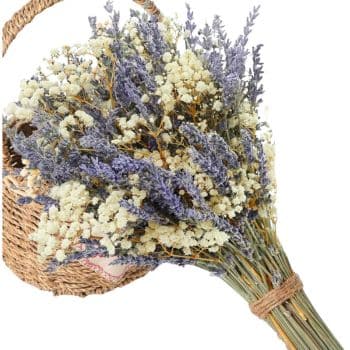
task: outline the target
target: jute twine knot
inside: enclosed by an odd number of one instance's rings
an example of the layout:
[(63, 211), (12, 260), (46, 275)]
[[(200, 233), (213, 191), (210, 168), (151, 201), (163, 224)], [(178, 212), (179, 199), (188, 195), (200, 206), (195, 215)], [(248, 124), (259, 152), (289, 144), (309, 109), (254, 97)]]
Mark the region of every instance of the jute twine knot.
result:
[[(4, 56), (8, 48), (19, 32), (39, 14), (48, 8), (59, 2), (63, 0), (31, 0), (18, 11), (14, 14), (10, 20), (6, 22), (3, 28), (2, 39), (2, 46), (3, 44), (2, 52), (3, 56)], [(160, 21), (162, 17), (161, 13), (153, 1), (149, 0), (132, 0), (141, 6), (149, 13), (154, 16)]]
[(303, 289), (303, 285), (298, 275), (294, 273), (294, 274), (285, 281), (282, 285), (278, 287), (273, 289), (267, 293), (260, 299), (250, 304), (250, 308), (253, 314), (254, 314), (260, 318), (265, 319), (272, 310), (279, 306), (286, 301), (290, 299), (299, 291)]

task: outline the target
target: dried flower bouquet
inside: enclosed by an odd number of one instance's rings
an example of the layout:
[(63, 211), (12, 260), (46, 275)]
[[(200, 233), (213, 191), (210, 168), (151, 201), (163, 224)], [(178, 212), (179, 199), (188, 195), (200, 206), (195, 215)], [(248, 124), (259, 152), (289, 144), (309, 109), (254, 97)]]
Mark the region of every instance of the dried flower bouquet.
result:
[(216, 15), (212, 24), (198, 30), (189, 6), (185, 26), (156, 12), (152, 15), (131, 11), (129, 20), (121, 27), (118, 14), (109, 1), (105, 7), (111, 19), (102, 25), (90, 17), (93, 34), (86, 44), (65, 47), (52, 51), (44, 66), (30, 79), (23, 81), (19, 100), (9, 106), (4, 123), (7, 136), (15, 152), (22, 157), (23, 168), (20, 174), (27, 179), (27, 195), (19, 199), (23, 206), (33, 201), (44, 205), (39, 225), (30, 238), (37, 243), (38, 258), (46, 262), (49, 272), (83, 258), (100, 256), (111, 259), (111, 264), (126, 264), (147, 266), (152, 269), (163, 263), (190, 264), (212, 272), (226, 282), (250, 304), (252, 311), (273, 327), (289, 349), (342, 349), (303, 293), (301, 282), (292, 269), (276, 234), (274, 147), (269, 126), (259, 118), (258, 108), (263, 90), (261, 83), (263, 68), (260, 58), (261, 45), (254, 47), (251, 52), (247, 48), (248, 37), (259, 10), (255, 7), (248, 18), (242, 34), (233, 43), (228, 37), (220, 18)]

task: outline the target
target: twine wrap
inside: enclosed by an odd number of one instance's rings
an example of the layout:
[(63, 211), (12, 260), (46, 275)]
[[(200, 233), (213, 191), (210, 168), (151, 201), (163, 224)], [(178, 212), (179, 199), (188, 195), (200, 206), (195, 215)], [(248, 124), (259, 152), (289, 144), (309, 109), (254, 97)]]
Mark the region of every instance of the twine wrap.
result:
[[(12, 42), (23, 28), (32, 21), (35, 17), (46, 9), (63, 0), (31, 0), (18, 11), (14, 14), (10, 20), (6, 22), (3, 28), (2, 39), (3, 48), (2, 49), (2, 55), (4, 56), (8, 48)], [(161, 20), (162, 16), (160, 11), (152, 0), (132, 0), (136, 3), (143, 7), (147, 12)]]
[(273, 289), (267, 293), (260, 299), (250, 304), (250, 308), (253, 314), (254, 314), (260, 318), (265, 319), (271, 311), (293, 297), (294, 294), (303, 289), (303, 285), (298, 275), (294, 273), (294, 274), (285, 281), (280, 287)]

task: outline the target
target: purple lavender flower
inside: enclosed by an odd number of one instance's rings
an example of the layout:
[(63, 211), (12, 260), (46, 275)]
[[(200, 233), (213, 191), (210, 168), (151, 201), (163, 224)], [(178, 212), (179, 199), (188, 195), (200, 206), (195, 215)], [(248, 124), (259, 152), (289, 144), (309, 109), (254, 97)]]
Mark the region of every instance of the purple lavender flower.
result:
[[(152, 92), (156, 90), (156, 84), (154, 79), (147, 71), (145, 63), (142, 58), (137, 55), (132, 55), (134, 56), (120, 58), (115, 79), (114, 89), (114, 93), (121, 106), (127, 110), (132, 106), (136, 107), (137, 111), (146, 117), (154, 111), (151, 105), (147, 105), (141, 101), (142, 94)], [(144, 85), (145, 89), (142, 89)]]
[(113, 158), (118, 154), (118, 150), (115, 146), (110, 143), (110, 139), (100, 130), (97, 128), (91, 128), (86, 131), (85, 135), (79, 139), (80, 145), (83, 148), (89, 149), (90, 147), (94, 151), (96, 156), (105, 159)]
[(110, 264), (111, 265), (129, 265), (142, 266), (147, 267), (154, 268), (158, 267), (161, 263), (161, 261), (159, 258), (148, 256), (144, 256), (136, 255), (138, 256), (129, 255), (125, 255), (123, 256), (119, 256), (114, 259)]
[(220, 136), (215, 134), (207, 135), (203, 134), (194, 126), (187, 123), (183, 123), (180, 128), (180, 130), (191, 146), (190, 153), (192, 160), (201, 167), (201, 169), (213, 179), (221, 194), (226, 194), (230, 193), (230, 189), (227, 172), (229, 168), (237, 168), (239, 164), (236, 154), (230, 151), (224, 140)]
[(137, 24), (137, 28), (147, 50), (152, 57), (155, 61), (157, 66), (162, 68), (161, 59), (165, 52), (168, 52), (169, 48), (162, 35), (159, 29), (158, 20), (155, 16), (149, 17), (145, 15), (141, 20), (139, 17), (139, 21)]
[(118, 36), (120, 32), (119, 27), (120, 17), (120, 13), (115, 11), (113, 11), (112, 22), (112, 26), (114, 31), (114, 35), (117, 36)]
[(214, 45), (213, 43), (212, 28), (206, 23), (203, 29), (199, 31), (200, 39), (199, 38), (199, 43), (204, 50), (208, 52), (211, 51)]
[(58, 201), (48, 196), (44, 195), (37, 195), (34, 199), (35, 202), (39, 204), (44, 206), (44, 210), (47, 211), (51, 208), (49, 207), (56, 206), (57, 208), (58, 204)]
[(230, 150), (227, 144), (224, 140), (223, 138), (216, 134), (211, 134), (210, 137), (210, 143), (213, 148), (220, 158), (224, 161), (228, 168), (237, 168), (239, 167), (239, 163), (237, 154)]
[(228, 36), (224, 28), (224, 25), (220, 16), (216, 15), (214, 17), (212, 28), (213, 26), (213, 32), (215, 36), (218, 40), (219, 48), (223, 48), (225, 51), (227, 53), (232, 43), (231, 42), (228, 38)]
[(226, 194), (230, 193), (230, 188), (228, 180), (227, 172), (227, 168), (223, 164), (221, 159), (209, 153), (209, 154), (197, 151), (197, 148), (192, 147), (189, 152), (191, 157), (194, 162), (199, 165), (202, 170), (212, 178), (221, 194)]
[(201, 209), (206, 209), (207, 211), (208, 207), (204, 199), (201, 195), (200, 191), (197, 186), (195, 186), (192, 175), (187, 172), (183, 170), (180, 170), (175, 172), (175, 176), (173, 178), (173, 185), (175, 189), (182, 189), (186, 191), (191, 197), (191, 198), (197, 202)]
[(32, 203), (33, 199), (32, 197), (24, 196), (19, 198), (18, 197), (17, 203), (22, 206), (27, 205), (31, 203)]
[(185, 29), (187, 33), (186, 44), (186, 46), (194, 51), (197, 43), (198, 43), (199, 39), (197, 35), (196, 36), (194, 32), (197, 26), (194, 21), (194, 15), (189, 4), (186, 4), (187, 12), (187, 19), (185, 25)]
[(172, 257), (165, 257), (159, 258), (151, 256), (144, 256), (136, 255), (138, 256), (128, 255), (123, 256), (119, 256), (109, 265), (119, 265), (119, 264), (123, 265), (127, 264), (139, 266), (143, 266), (153, 268), (155, 268), (165, 263), (169, 263), (174, 264), (180, 266), (192, 265), (196, 265), (197, 261), (193, 259), (180, 258)]
[[(204, 58), (206, 65), (216, 81), (222, 87), (224, 96), (223, 97), (226, 108), (231, 108), (238, 92), (244, 88), (242, 80), (244, 76), (246, 59), (249, 52), (246, 48), (248, 37), (254, 24), (254, 22), (258, 15), (259, 7), (254, 7), (252, 12), (248, 16), (247, 21), (242, 34), (234, 44), (229, 40), (224, 28), (222, 21), (219, 16), (215, 16), (211, 29), (207, 24), (201, 32), (202, 38), (200, 45), (205, 49)], [(213, 40), (213, 36), (218, 40), (218, 46), (216, 47)], [(224, 58), (222, 51), (225, 53), (225, 60)], [(225, 67), (223, 67), (224, 59), (225, 61)]]
[(142, 172), (145, 167), (147, 167), (148, 163), (146, 161), (142, 160), (137, 160), (127, 155), (121, 153), (121, 154), (112, 161), (111, 165), (117, 177), (115, 178), (121, 180), (131, 174), (136, 174)]
[(108, 0), (104, 6), (105, 10), (109, 13), (112, 13), (114, 9), (113, 4), (113, 2), (109, 0)]
[(172, 180), (172, 174), (151, 164), (147, 164), (139, 174), (141, 188), (147, 191), (149, 200), (160, 209), (161, 212), (179, 220), (184, 220), (186, 217), (186, 208), (179, 195), (175, 193), (171, 186)]
[(253, 142), (251, 134), (247, 129), (241, 128), (240, 131), (241, 135), (241, 139), (244, 150), (248, 163), (252, 163), (254, 160), (253, 146)]
[(71, 254), (67, 256), (63, 262), (59, 262), (57, 259), (53, 259), (49, 265), (46, 271), (51, 273), (56, 271), (60, 266), (63, 266), (73, 262), (88, 258), (99, 257), (108, 257), (108, 252), (106, 248), (100, 245), (99, 241), (91, 240), (83, 240), (82, 238), (81, 243), (85, 244), (85, 249), (82, 251), (78, 251)]
[(180, 132), (185, 136), (190, 145), (196, 146), (200, 146), (204, 151), (208, 151), (210, 147), (209, 145), (209, 141), (206, 135), (200, 132), (194, 125), (187, 123), (183, 123), (180, 128)]
[(225, 75), (224, 71), (223, 62), (224, 62), (223, 55), (217, 51), (214, 51), (209, 54), (208, 55), (206, 59), (206, 65), (208, 69), (212, 75), (215, 81), (221, 86), (223, 86), (225, 79)]
[(80, 170), (84, 172), (86, 174), (91, 177), (98, 177), (108, 182), (114, 183), (118, 183), (119, 178), (117, 173), (113, 170), (111, 166), (101, 161), (97, 158), (92, 158), (90, 164), (81, 164), (80, 166)]
[(263, 76), (263, 63), (261, 62), (260, 51), (263, 45), (258, 45), (257, 47), (253, 47), (252, 51), (253, 61), (253, 65), (252, 69), (250, 69), (249, 73), (250, 77), (250, 81), (248, 83), (248, 91), (247, 95), (252, 105), (256, 107), (263, 101), (260, 97), (264, 92), (264, 88), (261, 83)]
[(266, 187), (270, 182), (270, 180), (268, 174), (266, 157), (261, 140), (258, 140), (256, 144), (257, 146), (257, 155), (259, 163), (259, 171), (260, 183), (262, 187)]
[(169, 219), (162, 217), (157, 213), (157, 209), (155, 208), (151, 205), (143, 203), (142, 207), (138, 207), (131, 203), (127, 200), (120, 200), (120, 205), (125, 208), (128, 212), (136, 216), (140, 220), (145, 222), (152, 221), (156, 222), (163, 225), (169, 223)]
[(97, 35), (97, 20), (96, 16), (90, 16), (92, 17), (88, 17), (88, 19), (91, 29), (93, 33), (93, 37), (96, 37)]

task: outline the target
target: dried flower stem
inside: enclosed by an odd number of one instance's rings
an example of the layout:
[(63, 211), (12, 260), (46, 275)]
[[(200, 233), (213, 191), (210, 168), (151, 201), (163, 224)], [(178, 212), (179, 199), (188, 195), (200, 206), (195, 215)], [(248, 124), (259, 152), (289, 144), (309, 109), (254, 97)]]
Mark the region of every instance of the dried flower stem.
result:
[[(300, 291), (287, 301), (274, 309), (265, 320), (277, 333), (284, 342), (288, 349), (320, 349), (337, 350), (343, 349), (314, 308), (304, 291)], [(294, 273), (280, 244), (276, 245), (277, 250), (272, 254), (268, 249), (260, 250), (259, 260), (253, 259), (249, 260), (241, 254), (237, 254), (237, 250), (233, 245), (228, 244), (220, 251), (221, 259), (221, 266), (226, 272), (222, 278), (227, 283), (243, 297), (249, 303), (259, 299), (274, 287), (266, 282), (270, 280), (278, 266), (283, 281)], [(247, 232), (252, 242), (256, 241), (258, 234), (253, 226), (249, 226)], [(266, 235), (271, 239), (271, 234), (266, 230)], [(260, 223), (259, 230), (267, 223)], [(227, 256), (231, 257), (228, 263)]]

